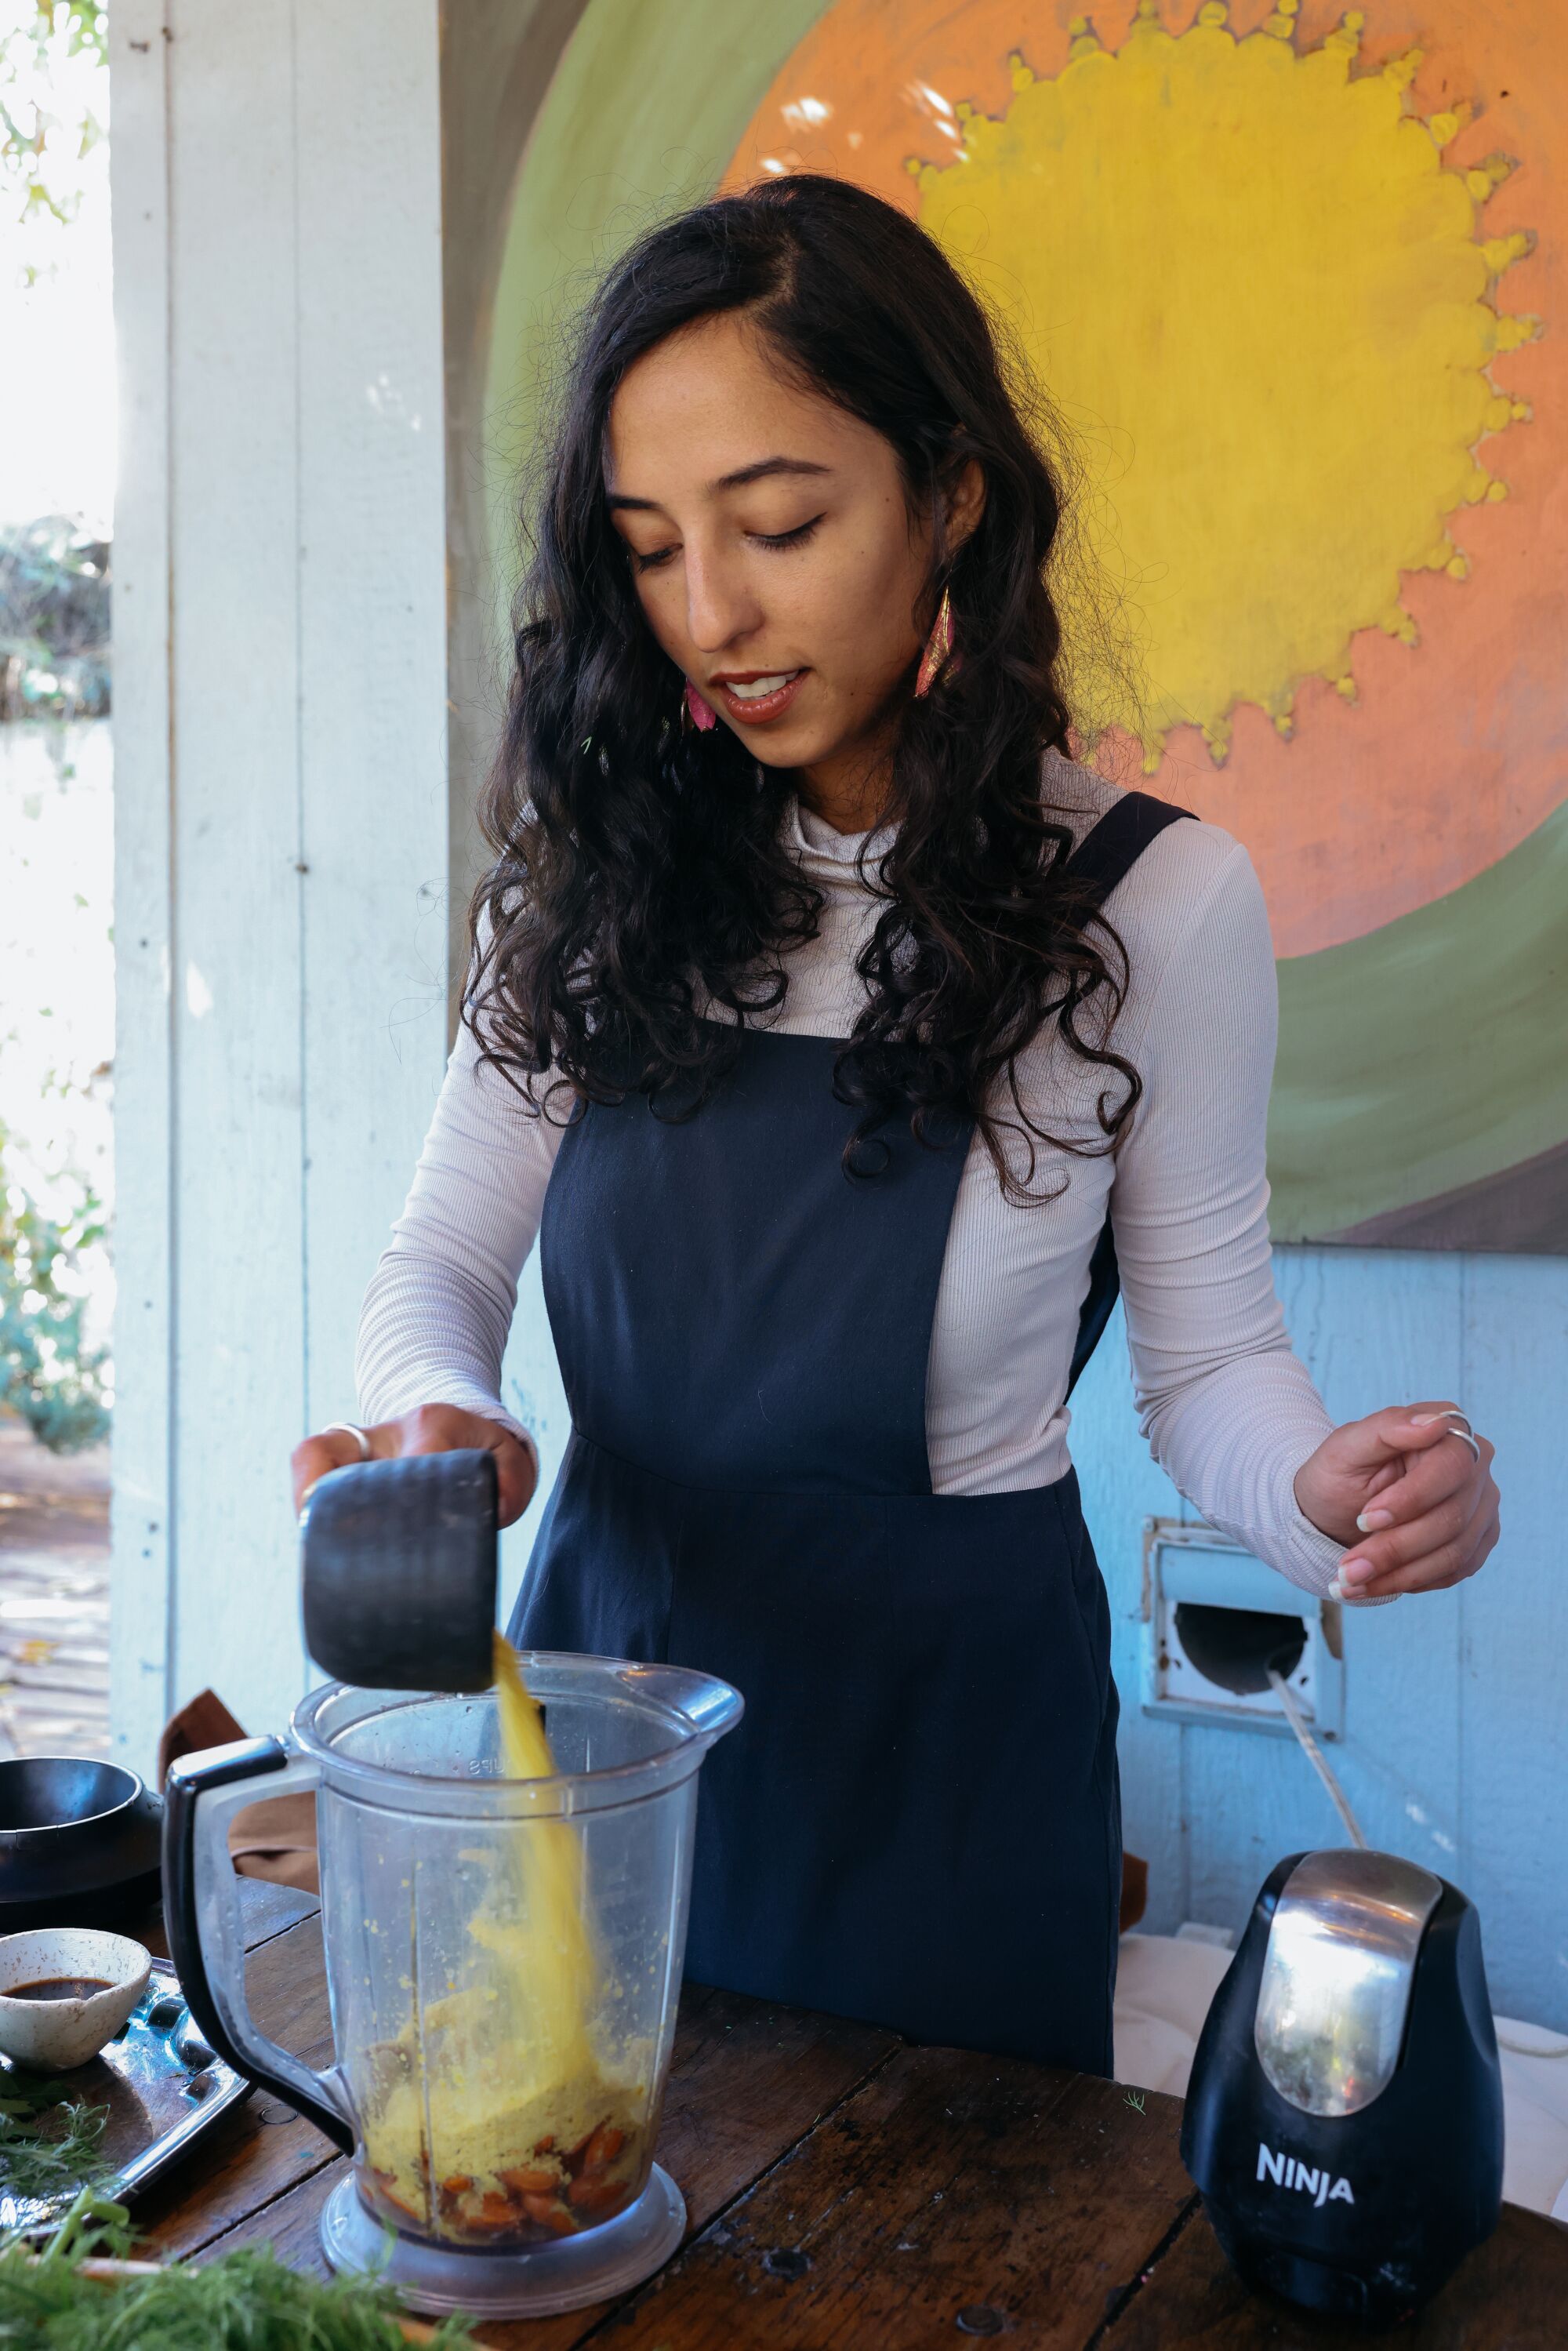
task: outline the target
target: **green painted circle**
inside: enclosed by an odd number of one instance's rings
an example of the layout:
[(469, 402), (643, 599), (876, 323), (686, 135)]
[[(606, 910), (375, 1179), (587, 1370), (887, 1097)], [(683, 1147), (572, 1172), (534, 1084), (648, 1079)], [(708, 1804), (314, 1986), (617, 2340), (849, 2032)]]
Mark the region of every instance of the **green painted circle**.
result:
[(1357, 940), (1280, 964), (1281, 1038), (1270, 1123), (1270, 1227), (1279, 1241), (1322, 1236), (1503, 1172), (1568, 1140), (1568, 1055), (1563, 1049), (1563, 1005), (1568, 980), (1568, 804), (1507, 855), (1454, 892)]

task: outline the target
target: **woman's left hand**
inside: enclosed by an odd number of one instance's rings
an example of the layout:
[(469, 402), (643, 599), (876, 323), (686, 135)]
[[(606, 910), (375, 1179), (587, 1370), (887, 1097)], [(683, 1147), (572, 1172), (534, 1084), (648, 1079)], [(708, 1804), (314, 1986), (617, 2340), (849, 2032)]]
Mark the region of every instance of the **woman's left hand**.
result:
[(1335, 1429), (1298, 1470), (1293, 1485), (1302, 1514), (1334, 1540), (1354, 1546), (1340, 1563), (1332, 1596), (1362, 1598), (1448, 1587), (1475, 1573), (1499, 1541), (1500, 1495), (1490, 1472), (1496, 1448), (1481, 1436), (1466, 1441), (1470, 1423), (1458, 1405), (1440, 1402), (1386, 1408)]

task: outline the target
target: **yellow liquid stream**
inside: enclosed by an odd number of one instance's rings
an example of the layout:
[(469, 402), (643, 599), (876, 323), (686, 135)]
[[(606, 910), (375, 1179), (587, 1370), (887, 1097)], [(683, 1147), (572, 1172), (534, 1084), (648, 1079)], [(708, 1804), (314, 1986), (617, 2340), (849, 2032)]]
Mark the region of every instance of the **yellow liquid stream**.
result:
[[(375, 2197), (393, 2217), (464, 2242), (537, 2241), (591, 2225), (623, 2206), (640, 2179), (648, 2085), (630, 2066), (608, 2062), (601, 2022), (604, 1978), (584, 1886), (582, 1840), (567, 1819), (521, 1819), (487, 1833), (495, 1886), (467, 1924), (471, 1949), (460, 1983), (422, 2002), (419, 2013), (390, 2049), (389, 2086), (365, 2120), (366, 2161)], [(502, 1762), (508, 1781), (540, 1781), (557, 1772), (540, 1708), (525, 1686), (515, 1650), (498, 1633), (494, 1656)]]
[[(475, 1940), (495, 1956), (497, 1990), (510, 2002), (512, 2022), (527, 2034), (527, 2073), (540, 2085), (570, 2082), (593, 2070), (588, 2022), (596, 2002), (600, 1970), (583, 1900), (581, 1840), (563, 1819), (528, 1823), (512, 1842), (508, 1855), (516, 1880), (512, 1918), (504, 1924), (480, 1914), (471, 1925)], [(553, 1777), (557, 1768), (544, 1727), (542, 1710), (528, 1691), (512, 1646), (497, 1632), (493, 1642), (502, 1756), (507, 1780), (530, 1781)]]

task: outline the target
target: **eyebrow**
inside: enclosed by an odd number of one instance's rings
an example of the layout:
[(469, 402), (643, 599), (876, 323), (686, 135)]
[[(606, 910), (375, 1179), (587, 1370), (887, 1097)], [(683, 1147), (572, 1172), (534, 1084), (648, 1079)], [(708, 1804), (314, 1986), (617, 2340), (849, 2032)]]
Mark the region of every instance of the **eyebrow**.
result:
[[(710, 492), (730, 491), (774, 475), (799, 475), (821, 476), (833, 470), (827, 465), (776, 455), (727, 474), (708, 486)], [(657, 502), (631, 496), (612, 493), (608, 498), (612, 510), (659, 511)]]

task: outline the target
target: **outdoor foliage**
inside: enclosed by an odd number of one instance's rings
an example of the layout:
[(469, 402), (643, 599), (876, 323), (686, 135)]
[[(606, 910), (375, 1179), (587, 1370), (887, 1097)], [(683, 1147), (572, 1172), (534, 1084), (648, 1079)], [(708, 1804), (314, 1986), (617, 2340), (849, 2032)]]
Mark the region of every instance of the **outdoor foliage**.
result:
[(64, 517), (50, 517), (24, 525), (0, 526), (0, 721), (103, 716), (110, 711), (110, 548)]
[(19, 1413), (44, 1446), (59, 1454), (77, 1451), (107, 1437), (110, 1425), (107, 1381), (108, 1350), (87, 1344), (83, 1325), (88, 1302), (73, 1279), (79, 1252), (103, 1244), (106, 1229), (102, 1207), (89, 1184), (82, 1183), (79, 1207), (65, 1225), (45, 1212), (23, 1186), (4, 1181), (5, 1129), (0, 1125), (0, 1404)]
[[(109, 116), (106, 9), (101, 0), (0, 0), (0, 250), (28, 287), (57, 276), (67, 251), (107, 204), (105, 137)], [(64, 1453), (98, 1441), (108, 1432), (110, 1393), (108, 1351), (96, 1343), (91, 1295), (106, 1254), (106, 1211), (89, 1182), (61, 1171), (19, 1181), (18, 1153), (0, 1119), (0, 1405), (18, 1412), (46, 1446)], [(53, 514), (0, 526), (0, 723), (103, 717), (110, 705), (110, 546), (74, 520)], [(57, 898), (56, 875), (16, 836), (13, 817), (38, 814), (38, 795), (11, 791), (27, 770), (26, 745), (63, 737), (45, 726), (9, 734), (5, 804), (6, 888), (30, 893), (26, 910), (14, 904), (5, 935), (8, 977), (28, 972), (39, 901)], [(16, 1035), (0, 1034), (8, 1092)], [(112, 424), (111, 397), (98, 399), (105, 434)], [(2, 364), (25, 365), (25, 353), (6, 350)], [(75, 1088), (46, 1078), (45, 1095)]]
[(17, 10), (18, 21), (0, 36), (0, 180), (22, 221), (46, 213), (63, 226), (74, 219), (80, 200), (71, 168), (89, 154), (104, 134), (104, 124), (89, 102), (68, 102), (53, 98), (54, 65), (62, 51), (71, 58), (86, 53), (100, 67), (107, 65), (107, 10), (98, 0), (36, 0), (36, 5)]

